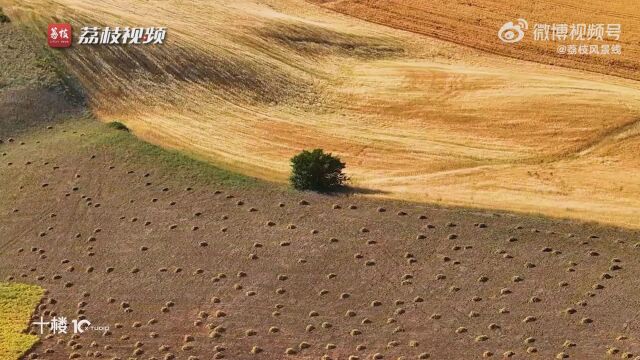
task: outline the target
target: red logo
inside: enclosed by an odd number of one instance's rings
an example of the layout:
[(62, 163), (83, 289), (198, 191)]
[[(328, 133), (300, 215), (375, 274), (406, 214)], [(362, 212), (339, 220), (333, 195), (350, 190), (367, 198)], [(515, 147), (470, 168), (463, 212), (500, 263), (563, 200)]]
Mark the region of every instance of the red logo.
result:
[(70, 24), (66, 23), (58, 23), (56, 24), (49, 24), (47, 32), (48, 46), (55, 48), (66, 48), (71, 46), (72, 40), (72, 29)]

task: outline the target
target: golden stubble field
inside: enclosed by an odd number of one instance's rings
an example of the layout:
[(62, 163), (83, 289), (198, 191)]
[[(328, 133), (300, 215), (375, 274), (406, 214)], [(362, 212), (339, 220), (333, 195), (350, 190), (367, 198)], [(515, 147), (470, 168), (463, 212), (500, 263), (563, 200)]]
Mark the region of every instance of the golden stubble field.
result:
[[(75, 46), (62, 54), (87, 91), (92, 109), (103, 121), (122, 120), (140, 137), (165, 146), (182, 149), (227, 168), (266, 179), (285, 181), (289, 170), (288, 158), (303, 148), (320, 147), (343, 156), (356, 186), (375, 190), (374, 196), (538, 213), (638, 227), (640, 223), (640, 136), (640, 85), (633, 74), (637, 45), (628, 44), (629, 52), (612, 64), (586, 59), (574, 64), (548, 60), (548, 50), (530, 50), (525, 43), (498, 56), (496, 48), (481, 51), (465, 46), (476, 39), (482, 44), (490, 41), (471, 31), (465, 41), (424, 30), (430, 37), (375, 24), (327, 10), (303, 1), (131, 1), (115, 0), (94, 3), (72, 0), (0, 0), (0, 4), (11, 17), (40, 31), (49, 20), (73, 22), (77, 34), (83, 25), (168, 26), (168, 43), (154, 47)], [(626, 30), (638, 21), (631, 7), (615, 6), (598, 14), (594, 21), (621, 22)], [(348, 1), (324, 4), (346, 13), (353, 4)], [(532, 19), (545, 19), (542, 7), (528, 7)], [(487, 23), (492, 24), (510, 13), (504, 8)], [(563, 68), (509, 57), (560, 63)], [(595, 2), (585, 2), (585, 15), (594, 6), (606, 6)], [(423, 23), (428, 24), (430, 11), (421, 13)], [(357, 15), (375, 21), (381, 21), (357, 10)], [(400, 22), (388, 24), (418, 32)], [(364, 6), (381, 2), (350, 2)], [(482, 19), (488, 9), (473, 15)], [(634, 40), (635, 32), (622, 33)], [(498, 27), (487, 30), (494, 37)]]
[[(449, 41), (488, 52), (526, 60), (575, 68), (640, 80), (640, 11), (636, 0), (553, 0), (532, 1), (522, 0), (503, 1), (487, 0), (451, 0), (433, 1), (411, 0), (308, 0), (332, 10), (377, 23)], [(556, 41), (536, 41), (533, 35), (535, 24), (567, 24), (570, 32), (572, 24), (600, 24), (604, 25), (604, 41), (572, 41), (569, 36), (566, 40)], [(620, 56), (603, 56), (596, 54), (577, 56), (558, 55), (557, 46), (561, 44), (601, 44), (622, 45), (623, 50)], [(521, 42), (507, 47), (496, 38), (497, 31), (506, 21), (515, 21), (519, 18), (523, 18), (529, 23), (529, 31)], [(621, 28), (619, 40), (607, 39), (607, 24), (620, 24)]]

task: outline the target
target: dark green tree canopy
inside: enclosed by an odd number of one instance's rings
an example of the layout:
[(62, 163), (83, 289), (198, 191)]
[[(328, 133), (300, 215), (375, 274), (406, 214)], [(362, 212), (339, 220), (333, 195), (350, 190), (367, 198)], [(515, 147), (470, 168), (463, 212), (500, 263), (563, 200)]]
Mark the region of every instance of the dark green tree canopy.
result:
[(290, 182), (294, 188), (299, 190), (330, 191), (334, 191), (344, 186), (344, 183), (349, 179), (342, 171), (345, 167), (345, 163), (341, 162), (339, 158), (329, 153), (324, 153), (323, 149), (315, 149), (311, 151), (304, 150), (291, 159), (292, 169), (292, 174), (290, 178)]

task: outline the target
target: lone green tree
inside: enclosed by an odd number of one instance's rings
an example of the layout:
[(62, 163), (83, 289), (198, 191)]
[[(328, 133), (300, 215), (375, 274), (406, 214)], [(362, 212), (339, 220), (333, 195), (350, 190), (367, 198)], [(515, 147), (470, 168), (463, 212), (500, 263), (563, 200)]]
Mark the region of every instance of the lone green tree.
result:
[(328, 191), (334, 191), (344, 186), (344, 184), (348, 179), (346, 175), (342, 172), (345, 167), (345, 163), (341, 162), (339, 158), (329, 153), (324, 153), (323, 149), (315, 149), (311, 151), (304, 150), (291, 159), (292, 173), (290, 179), (291, 184), (295, 189), (302, 190), (311, 190), (323, 192)]

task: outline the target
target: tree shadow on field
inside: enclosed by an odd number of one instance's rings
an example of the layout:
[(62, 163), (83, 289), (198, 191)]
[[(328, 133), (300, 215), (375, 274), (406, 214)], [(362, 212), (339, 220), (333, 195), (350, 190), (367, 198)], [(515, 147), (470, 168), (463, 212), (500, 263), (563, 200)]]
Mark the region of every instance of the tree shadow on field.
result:
[(343, 187), (333, 190), (334, 191), (318, 192), (321, 194), (331, 196), (349, 196), (358, 194), (367, 195), (376, 195), (387, 194), (390, 192), (381, 190), (352, 186), (343, 186)]

